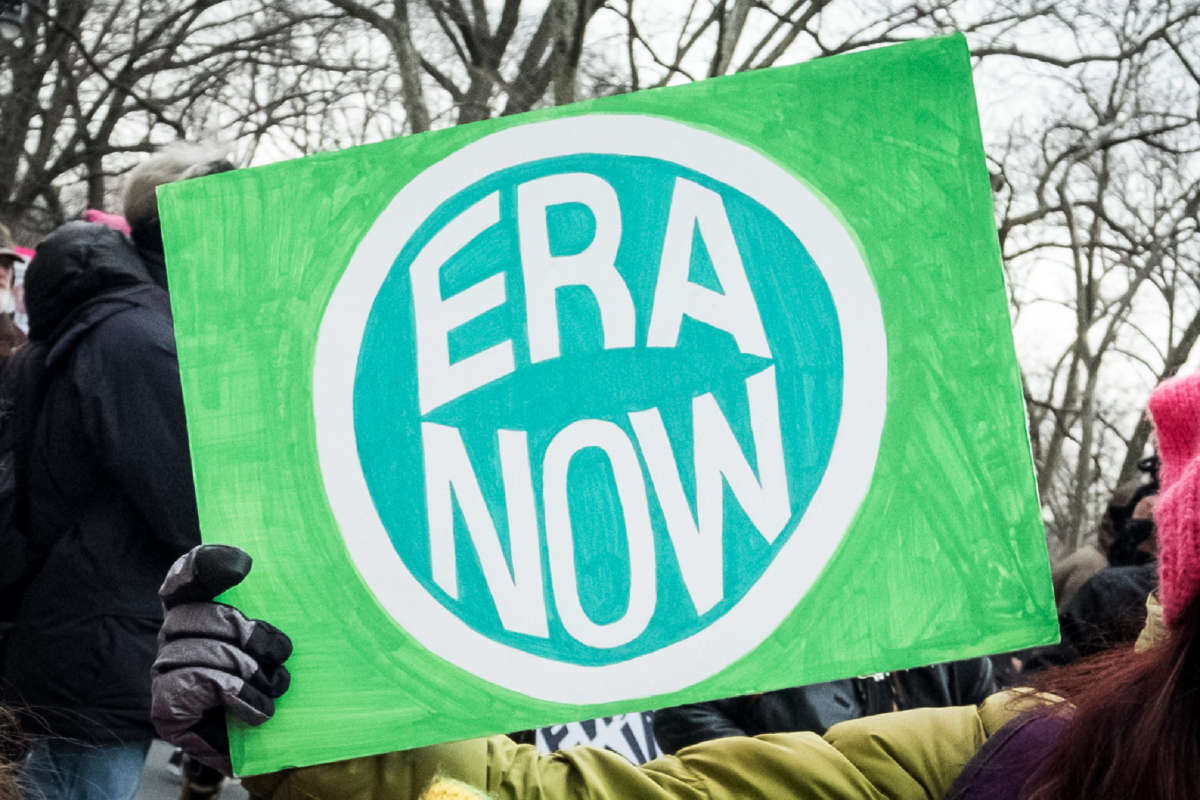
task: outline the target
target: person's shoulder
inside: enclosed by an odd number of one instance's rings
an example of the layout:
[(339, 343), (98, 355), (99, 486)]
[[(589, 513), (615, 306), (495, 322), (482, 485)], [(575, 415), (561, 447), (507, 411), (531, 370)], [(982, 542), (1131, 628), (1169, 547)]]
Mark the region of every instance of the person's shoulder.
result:
[(0, 313), (0, 350), (10, 350), (14, 349), (27, 341), (27, 337), (23, 331), (18, 327), (9, 314)]
[(1104, 554), (1094, 545), (1090, 544), (1079, 548), (1056, 562), (1053, 568), (1055, 574), (1063, 573), (1068, 574), (1076, 571), (1094, 568), (1102, 568), (1107, 565), (1107, 560)]
[(1101, 599), (1118, 594), (1129, 594), (1141, 599), (1157, 585), (1157, 562), (1150, 562), (1142, 565), (1121, 566), (1105, 568), (1092, 577), (1081, 587), (1073, 605), (1084, 603), (1093, 598)]
[(987, 741), (959, 774), (946, 797), (950, 800), (974, 800), (980, 798), (1018, 797), (1022, 787), (1040, 765), (1055, 743), (1067, 723), (1066, 715), (1046, 709), (1040, 709), (1022, 715), (1010, 721)]
[(117, 307), (96, 325), (96, 332), (107, 338), (115, 345), (136, 345), (147, 342), (156, 343), (165, 339), (173, 346), (173, 329), (166, 290), (152, 284), (144, 284), (113, 293), (112, 300)]
[(963, 766), (969, 762), (992, 735), (1012, 720), (1054, 702), (1057, 698), (1024, 690), (1012, 690), (990, 696), (983, 704), (937, 708), (920, 708), (855, 719), (832, 726), (824, 738), (887, 796), (919, 796), (942, 797), (950, 790)]
[[(99, 370), (107, 374), (118, 375), (175, 364), (176, 358), (174, 335), (165, 292), (157, 287), (146, 286), (137, 288), (143, 296), (139, 302), (130, 302), (128, 297), (113, 301), (115, 305), (82, 336), (76, 346), (75, 362), (90, 371)], [(155, 292), (161, 292), (163, 298), (154, 298)]]

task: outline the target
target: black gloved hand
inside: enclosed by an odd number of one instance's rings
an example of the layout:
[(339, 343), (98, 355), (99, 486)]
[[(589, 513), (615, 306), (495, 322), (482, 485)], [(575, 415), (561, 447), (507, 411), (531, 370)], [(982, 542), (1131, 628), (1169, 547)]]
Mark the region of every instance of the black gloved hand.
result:
[(274, 702), (289, 686), (290, 676), (283, 664), (292, 653), (291, 640), (275, 627), (263, 621), (248, 619), (234, 607), (212, 601), (215, 596), (242, 581), (251, 568), (251, 557), (239, 548), (220, 545), (199, 545), (174, 562), (159, 591), (166, 615), (158, 639), (158, 653), (152, 669), (152, 719), (160, 736), (198, 760), (232, 775), (224, 711), (251, 725), (260, 725), (274, 714)]

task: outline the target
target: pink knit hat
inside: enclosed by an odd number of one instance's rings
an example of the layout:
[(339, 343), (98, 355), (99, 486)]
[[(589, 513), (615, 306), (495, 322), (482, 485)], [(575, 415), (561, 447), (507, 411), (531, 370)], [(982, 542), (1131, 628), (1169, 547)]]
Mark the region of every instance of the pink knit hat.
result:
[(1200, 374), (1170, 379), (1160, 385), (1150, 397), (1149, 407), (1157, 432), (1161, 465), (1159, 473), (1161, 489), (1155, 515), (1159, 548), (1159, 599), (1163, 607), (1164, 621), (1169, 628), (1177, 626), (1189, 604), (1200, 592)]

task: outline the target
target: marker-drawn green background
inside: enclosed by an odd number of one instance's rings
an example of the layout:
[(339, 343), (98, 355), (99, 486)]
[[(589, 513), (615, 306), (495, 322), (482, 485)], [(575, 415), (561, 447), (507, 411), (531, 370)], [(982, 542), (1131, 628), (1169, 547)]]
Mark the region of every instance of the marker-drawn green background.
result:
[[(225, 598), (283, 628), (294, 639), (293, 684), (271, 721), (255, 730), (231, 722), (233, 761), (242, 775), (426, 744), (999, 652), (1055, 641), (1058, 633), (968, 57), (961, 35), (681, 86), (590, 101), (163, 187), (159, 197), (203, 538), (240, 545), (255, 557), (254, 571)], [(766, 642), (716, 676), (675, 693), (607, 705), (573, 706), (545, 702), (494, 687), (433, 656), (391, 621), (358, 579), (336, 528), (317, 467), (311, 392), (315, 339), (324, 308), (358, 241), (398, 190), (423, 169), (484, 135), (521, 123), (590, 112), (656, 114), (748, 144), (796, 175), (829, 203), (857, 239), (881, 300), (888, 345), (887, 413), (873, 483), (841, 545), (804, 599)]]

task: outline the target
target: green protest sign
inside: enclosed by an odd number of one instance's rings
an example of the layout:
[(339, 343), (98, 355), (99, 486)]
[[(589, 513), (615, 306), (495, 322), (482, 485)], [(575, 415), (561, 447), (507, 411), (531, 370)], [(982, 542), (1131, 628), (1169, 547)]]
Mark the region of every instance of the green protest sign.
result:
[(1055, 640), (1057, 629), (967, 53), (958, 36), (661, 90), (608, 98), (165, 187), (160, 200), (202, 527), (206, 540), (239, 544), (257, 559), (252, 575), (231, 599), (292, 635), (294, 685), (267, 726), (232, 731), (235, 763), (246, 773), (997, 652)]

